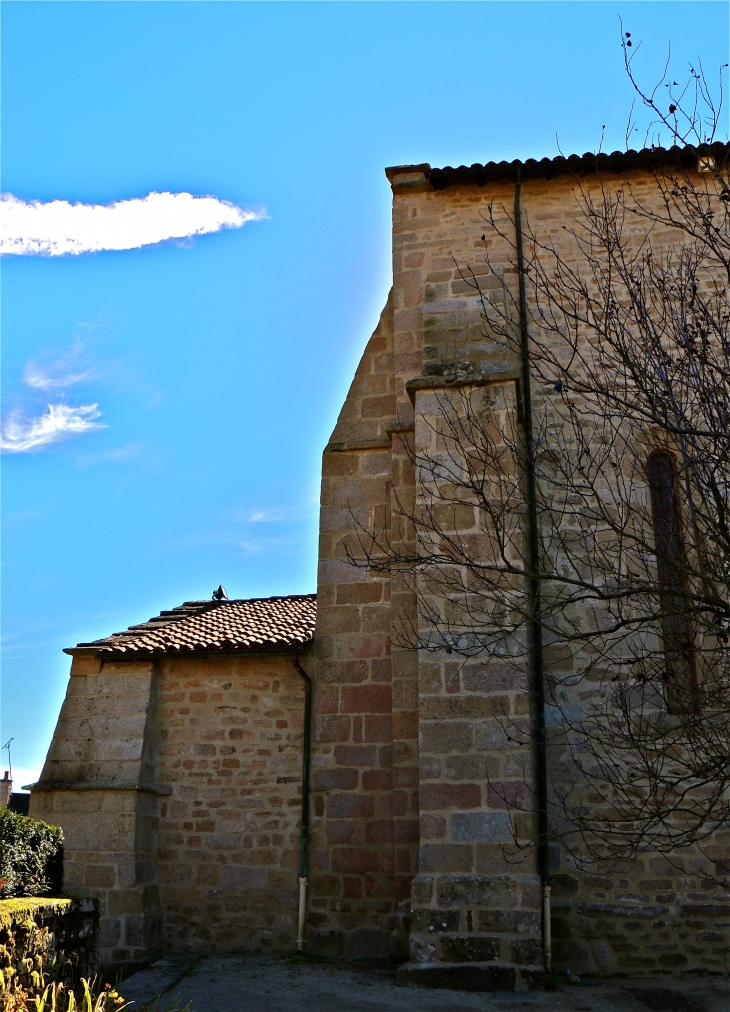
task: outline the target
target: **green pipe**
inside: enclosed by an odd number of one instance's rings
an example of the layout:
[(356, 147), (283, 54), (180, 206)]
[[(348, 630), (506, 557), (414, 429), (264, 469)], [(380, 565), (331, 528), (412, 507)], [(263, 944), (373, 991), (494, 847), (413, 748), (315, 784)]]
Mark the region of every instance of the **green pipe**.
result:
[(514, 209), (519, 290), (520, 344), (521, 349), (523, 408), (525, 436), (528, 521), (528, 575), (527, 584), (528, 614), (527, 618), (529, 661), (536, 718), (536, 751), (535, 764), (537, 807), (537, 869), (543, 886), (543, 941), (545, 969), (551, 971), (550, 878), (549, 871), (547, 777), (544, 683), (539, 536), (535, 466), (535, 450), (531, 394), (530, 355), (527, 316), (526, 277), (524, 260), (521, 203), (521, 172), (518, 167), (516, 175)]

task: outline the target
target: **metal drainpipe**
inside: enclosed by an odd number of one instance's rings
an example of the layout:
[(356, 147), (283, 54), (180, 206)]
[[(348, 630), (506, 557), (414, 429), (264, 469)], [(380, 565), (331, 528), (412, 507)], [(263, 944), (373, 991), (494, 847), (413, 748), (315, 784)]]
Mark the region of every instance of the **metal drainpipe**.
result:
[(527, 621), (529, 660), (536, 719), (536, 758), (535, 765), (537, 805), (537, 869), (541, 880), (543, 893), (542, 914), (544, 965), (547, 972), (552, 970), (550, 906), (550, 885), (548, 843), (547, 774), (544, 685), (544, 664), (541, 619), (541, 585), (539, 573), (539, 539), (535, 469), (535, 453), (531, 396), (530, 357), (527, 317), (527, 304), (521, 211), (521, 170), (517, 168), (514, 203), (517, 260), (519, 284), (519, 307), (526, 464), (528, 519), (528, 561), (529, 576), (527, 581), (528, 615)]
[(304, 949), (307, 888), (307, 864), (309, 833), (309, 789), (311, 730), (312, 691), (311, 679), (300, 664), (298, 656), (294, 656), (293, 663), (295, 668), (304, 681), (304, 719), (303, 742), (302, 791), (301, 830), (300, 839), (299, 896), (297, 951), (301, 953)]

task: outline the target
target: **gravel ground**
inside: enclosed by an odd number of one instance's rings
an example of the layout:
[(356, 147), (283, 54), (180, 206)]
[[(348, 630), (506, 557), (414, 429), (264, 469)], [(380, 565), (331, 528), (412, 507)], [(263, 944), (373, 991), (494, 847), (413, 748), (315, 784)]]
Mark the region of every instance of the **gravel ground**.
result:
[(539, 1012), (730, 1012), (730, 991), (727, 978), (694, 975), (616, 980), (610, 982), (567, 984), (557, 992), (484, 994), (397, 986), (392, 974), (381, 967), (364, 967), (355, 963), (311, 962), (256, 955), (233, 955), (197, 959), (169, 957), (124, 980), (120, 989), (122, 996), (136, 1003), (135, 1010), (159, 997), (157, 1012), (190, 1006), (189, 1012), (411, 1012), (517, 1012), (524, 1009)]

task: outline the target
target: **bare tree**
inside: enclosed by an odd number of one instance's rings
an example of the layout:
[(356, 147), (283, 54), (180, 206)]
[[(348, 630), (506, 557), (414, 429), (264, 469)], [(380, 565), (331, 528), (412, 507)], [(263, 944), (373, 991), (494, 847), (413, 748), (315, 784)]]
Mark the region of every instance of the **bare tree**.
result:
[[(729, 146), (715, 141), (720, 116), (703, 73), (691, 67), (690, 85), (682, 90), (666, 76), (651, 92), (643, 92), (634, 78), (630, 34), (622, 34), (627, 72), (652, 120), (647, 133), (668, 132), (677, 150), (644, 153), (654, 185), (637, 193), (629, 180), (578, 184), (576, 208), (563, 243), (540, 234), (516, 213), (492, 205), (485, 217), (485, 264), (492, 274), (502, 273), (490, 260), (490, 236), (509, 244), (521, 289), (507, 292), (505, 303), (490, 302), (476, 263), (460, 265), (461, 275), (479, 292), (485, 329), (513, 361), (527, 366), (533, 393), (525, 403), (525, 386), (463, 387), (437, 395), (437, 411), (419, 421), (415, 505), (396, 500), (391, 530), (358, 530), (349, 559), (375, 571), (399, 572), (417, 595), (422, 622), (401, 627), (401, 645), (467, 658), (491, 656), (522, 670), (535, 663), (529, 624), (537, 627), (547, 719), (550, 774), (549, 830), (578, 864), (615, 862), (648, 851), (672, 855), (702, 844), (730, 821), (730, 226)], [(528, 746), (535, 729), (504, 717), (502, 730), (514, 741)], [(535, 552), (529, 550), (531, 510), (535, 526)], [(718, 878), (729, 870), (714, 862)]]

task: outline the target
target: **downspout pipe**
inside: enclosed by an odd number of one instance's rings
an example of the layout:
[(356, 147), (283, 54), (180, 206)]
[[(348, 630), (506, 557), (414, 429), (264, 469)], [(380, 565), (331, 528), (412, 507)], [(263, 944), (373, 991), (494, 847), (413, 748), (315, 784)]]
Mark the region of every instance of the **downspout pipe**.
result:
[(525, 469), (528, 522), (527, 555), (527, 625), (529, 660), (535, 718), (535, 795), (537, 802), (537, 836), (536, 861), (543, 892), (542, 915), (544, 966), (547, 972), (552, 970), (548, 833), (547, 772), (544, 681), (544, 661), (542, 627), (540, 561), (532, 403), (525, 264), (524, 259), (521, 200), (521, 170), (517, 168), (514, 201), (514, 215), (519, 291), (519, 315), (522, 380), (523, 418), (525, 438)]
[(300, 954), (304, 951), (307, 890), (307, 870), (309, 835), (309, 794), (312, 710), (312, 683), (310, 677), (300, 664), (298, 655), (294, 655), (293, 665), (304, 682), (303, 752), (302, 765), (302, 795), (299, 874), (299, 898), (297, 944), (297, 950)]

